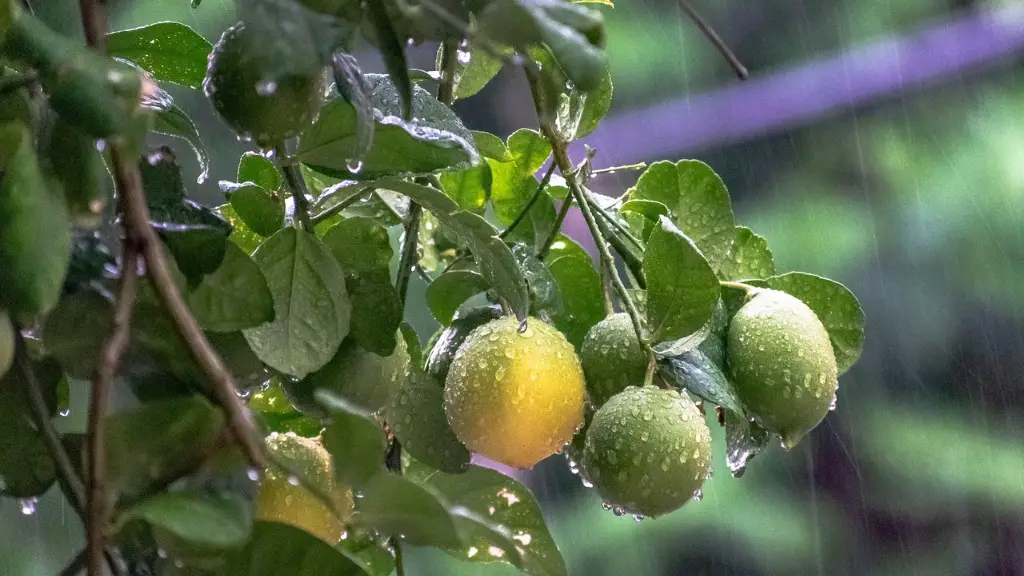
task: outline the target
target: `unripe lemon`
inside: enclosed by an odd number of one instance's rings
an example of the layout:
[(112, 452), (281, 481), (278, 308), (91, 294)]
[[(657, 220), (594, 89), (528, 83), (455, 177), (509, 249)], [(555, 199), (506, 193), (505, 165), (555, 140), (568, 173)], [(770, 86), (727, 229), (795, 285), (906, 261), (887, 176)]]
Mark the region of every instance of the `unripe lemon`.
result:
[(525, 331), (518, 332), (519, 324), (515, 318), (507, 317), (489, 322), (473, 331), (457, 351), (446, 378), (444, 399), (446, 415), (457, 437), (471, 450), (498, 462), (517, 468), (532, 468), (536, 463), (562, 449), (582, 423), (585, 399), (585, 386), (583, 373), (573, 347), (558, 330), (531, 316)]
[(694, 402), (676, 391), (647, 386), (641, 387), (630, 386), (610, 399), (594, 416), (587, 433), (583, 458), (584, 471), (606, 502), (629, 513), (655, 517), (674, 511), (687, 502), (702, 486), (708, 474), (711, 453), (710, 432)]
[(15, 352), (15, 345), (14, 330), (8, 314), (6, 310), (0, 310), (0, 380), (4, 377), (12, 364)]
[(629, 316), (625, 313), (617, 313), (609, 316), (599, 322), (589, 330), (581, 346), (580, 359), (585, 374), (587, 387), (591, 401), (596, 407), (600, 407), (610, 398), (631, 384), (642, 383), (646, 374), (647, 356), (641, 347)]
[(347, 488), (336, 484), (330, 454), (317, 440), (301, 437), (290, 432), (285, 434), (274, 433), (266, 438), (266, 444), (271, 453), (304, 474), (305, 478), (334, 499), (342, 518), (337, 516), (311, 492), (304, 487), (290, 482), (287, 474), (273, 468), (267, 470), (260, 484), (255, 515), (257, 519), (285, 523), (301, 528), (333, 546), (340, 540), (346, 528), (344, 522), (353, 508), (352, 492)]
[(802, 436), (821, 422), (828, 411), (837, 390), (837, 365), (827, 330), (811, 309), (799, 299), (780, 291), (765, 289), (759, 291), (732, 317), (727, 336), (727, 356), (730, 375), (735, 384), (737, 393), (746, 407), (766, 429), (780, 435), (784, 447), (788, 449), (796, 445)]
[(286, 75), (280, 78), (265, 78), (265, 66), (251, 47), (261, 40), (247, 33), (243, 23), (238, 23), (224, 32), (211, 52), (203, 85), (204, 92), (218, 113), (240, 136), (256, 140), (260, 145), (273, 145), (298, 134), (313, 122), (322, 104), (325, 85), (323, 76), (319, 74)]

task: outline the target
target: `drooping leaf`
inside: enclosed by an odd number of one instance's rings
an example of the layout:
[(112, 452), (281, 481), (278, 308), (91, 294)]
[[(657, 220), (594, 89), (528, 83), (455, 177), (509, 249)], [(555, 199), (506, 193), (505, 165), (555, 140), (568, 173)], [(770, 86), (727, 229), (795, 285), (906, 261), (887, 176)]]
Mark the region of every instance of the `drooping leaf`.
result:
[(734, 477), (741, 477), (744, 473), (749, 461), (765, 448), (770, 438), (770, 434), (763, 428), (743, 415), (726, 410), (725, 414), (726, 442), (726, 463)]
[(643, 268), (647, 281), (647, 319), (652, 341), (657, 342), (677, 339), (697, 331), (709, 320), (719, 299), (720, 286), (710, 265), (691, 240), (676, 228), (666, 217), (662, 217), (658, 228), (652, 233), (644, 256)]
[(146, 494), (151, 487), (160, 485), (169, 476), (189, 470), (204, 458), (211, 448), (220, 441), (224, 426), (224, 414), (202, 397), (192, 396), (147, 403), (138, 409), (114, 413), (106, 418), (107, 486), (113, 493), (132, 498)]
[(304, 437), (314, 437), (319, 435), (323, 427), (318, 420), (302, 414), (294, 408), (285, 393), (280, 378), (275, 377), (269, 380), (265, 386), (253, 393), (248, 403), (248, 407), (252, 410), (263, 425), (264, 429), (270, 432), (286, 433), (291, 432)]
[(61, 194), (49, 186), (39, 166), (34, 149), (32, 136), (26, 127), (18, 123), (8, 123), (0, 128), (0, 166), (4, 172), (0, 185), (0, 287), (0, 307), (6, 308), (16, 315), (45, 312), (56, 304), (62, 289), (70, 257), (71, 241), (67, 206)]
[[(461, 506), (507, 529), (517, 544), (517, 551), (522, 559), (521, 567), (527, 574), (552, 576), (567, 574), (565, 563), (546, 525), (538, 503), (531, 492), (517, 481), (491, 469), (473, 466), (465, 473), (454, 475), (430, 470), (423, 466), (411, 467), (407, 470), (407, 476), (436, 490), (454, 506)], [(462, 547), (448, 550), (452, 555), (465, 561), (509, 561), (506, 557), (489, 550), (489, 546), (476, 546), (476, 554), (472, 550), (473, 542), (464, 542)]]
[(316, 399), (326, 409), (329, 416), (329, 423), (323, 433), (324, 446), (332, 456), (335, 477), (341, 485), (358, 489), (365, 485), (374, 475), (383, 470), (387, 446), (387, 440), (382, 429), (367, 411), (326, 390), (316, 391)]
[(381, 472), (367, 483), (363, 491), (363, 497), (356, 502), (356, 509), (360, 523), (386, 534), (403, 536), (411, 545), (458, 549), (461, 545), (461, 539), (454, 521), (448, 511), (447, 503), (430, 488), (389, 472)]
[[(469, 61), (464, 63), (464, 58), (458, 60), (455, 70), (453, 84), (455, 99), (464, 99), (477, 94), (500, 72), (505, 64), (501, 59), (493, 55), (486, 49), (466, 46), (470, 57)], [(511, 56), (511, 49), (503, 48), (498, 48), (499, 52)]]
[(249, 536), (252, 526), (252, 513), (242, 496), (226, 491), (214, 494), (186, 490), (159, 493), (121, 512), (122, 521), (137, 519), (173, 536), (177, 543), (186, 543), (202, 550), (235, 548), (244, 544)]
[(840, 374), (844, 373), (857, 362), (863, 350), (865, 322), (864, 313), (855, 295), (847, 288), (841, 284), (832, 280), (811, 274), (799, 272), (793, 272), (771, 277), (761, 282), (751, 282), (756, 285), (762, 285), (791, 294), (809, 306), (823, 323), (829, 334)]
[(153, 122), (150, 131), (183, 139), (190, 145), (199, 163), (200, 171), (198, 181), (202, 182), (206, 180), (209, 170), (209, 157), (195, 124), (189, 116), (177, 106), (172, 104), (165, 109), (158, 110), (153, 113)]
[[(566, 335), (567, 340), (575, 346), (579, 347), (588, 331), (604, 317), (603, 296), (600, 277), (587, 253), (571, 240), (563, 236), (556, 240), (554, 244), (559, 244), (558, 249), (553, 246), (546, 263), (548, 268), (560, 291), (562, 310), (552, 315), (553, 324)], [(575, 250), (569, 249), (570, 243)]]
[(345, 101), (352, 105), (356, 115), (356, 151), (353, 160), (360, 161), (370, 149), (376, 126), (375, 122), (372, 95), (373, 88), (366, 79), (356, 60), (353, 56), (343, 52), (336, 52), (332, 58), (331, 64), (335, 81), (336, 89)]
[(203, 277), (202, 281), (189, 295), (189, 305), (203, 329), (220, 332), (230, 332), (254, 327), (275, 320), (274, 301), (266, 280), (258, 265), (236, 246), (229, 243), (219, 269)]
[(415, 458), (434, 468), (450, 473), (460, 473), (468, 470), (471, 454), (454, 434), (445, 415), (443, 396), (443, 384), (435, 381), (417, 368), (412, 370), (398, 394), (393, 397), (387, 406), (385, 415), (390, 428), (401, 443), (403, 449)]
[(664, 360), (660, 365), (660, 373), (667, 381), (681, 389), (686, 390), (714, 404), (739, 414), (745, 413), (742, 403), (732, 385), (721, 370), (715, 365), (699, 350), (691, 350), (684, 353)]
[(275, 314), (273, 322), (245, 330), (244, 335), (255, 353), (263, 362), (284, 373), (301, 378), (325, 365), (335, 354), (343, 338), (349, 333), (351, 310), (342, 270), (323, 243), (311, 233), (286, 227), (270, 238), (258, 248), (252, 257), (265, 277), (273, 297)]
[[(0, 405), (3, 409), (0, 413), (0, 476), (4, 481), (0, 486), (0, 495), (21, 498), (35, 497), (45, 493), (57, 478), (55, 465), (45, 442), (35, 426), (26, 392), (28, 383), (24, 378), (20, 367), (16, 365), (0, 381)], [(56, 411), (56, 392), (64, 376), (58, 364), (50, 358), (39, 362), (28, 362), (27, 366), (43, 393), (51, 418)]]
[(278, 190), (282, 184), (282, 177), (281, 173), (271, 160), (259, 153), (247, 150), (240, 158), (237, 170), (236, 182), (251, 182), (270, 192)]
[(129, 60), (149, 72), (156, 80), (175, 83), (195, 89), (200, 89), (206, 72), (207, 61), (212, 45), (200, 35), (186, 25), (176, 22), (159, 22), (145, 26), (118, 31), (109, 34), (107, 40), (109, 54), (114, 57)]
[(675, 225), (694, 242), (714, 269), (718, 271), (728, 259), (735, 235), (733, 214), (727, 189), (719, 176), (708, 165), (696, 160), (683, 160), (676, 163), (662, 161), (651, 164), (629, 192), (629, 200), (655, 200), (668, 207)]
[(451, 324), (452, 319), (459, 307), (472, 296), (489, 288), (489, 284), (481, 274), (471, 270), (452, 270), (437, 277), (427, 288), (426, 296), (428, 306), (436, 319), (444, 326)]
[(393, 84), (400, 99), (402, 113), (400, 117), (408, 121), (413, 119), (412, 115), (413, 105), (413, 85), (409, 77), (405, 53), (404, 41), (400, 40), (393, 27), (387, 8), (383, 2), (372, 2), (366, 5), (366, 12), (369, 22), (373, 26), (378, 49), (383, 56), (390, 80)]
[(347, 339), (340, 347), (337, 353), (323, 368), (298, 381), (287, 381), (284, 388), (295, 405), (306, 414), (321, 416), (324, 410), (315, 402), (315, 394), (318, 389), (326, 389), (350, 403), (372, 413), (378, 412), (401, 386), (409, 367), (409, 358), (404, 339), (399, 339), (393, 352), (388, 356), (381, 356), (363, 349), (351, 339)]
[(773, 257), (765, 239), (755, 234), (749, 229), (738, 225), (735, 229), (735, 236), (729, 258), (723, 262), (719, 270), (720, 277), (727, 280), (761, 279), (775, 275), (775, 269)]
[(361, 567), (342, 552), (302, 529), (286, 524), (273, 522), (257, 521), (253, 525), (251, 535), (247, 545), (226, 558), (215, 572), (216, 576), (281, 576), (282, 567), (286, 567), (289, 576), (361, 576), (365, 574)]
[(251, 182), (237, 183), (221, 182), (220, 186), (234, 210), (246, 225), (248, 229), (263, 237), (269, 237), (281, 229), (285, 220), (285, 205), (280, 199), (273, 196), (261, 186)]
[(476, 214), (459, 210), (459, 206), (438, 190), (402, 181), (389, 179), (378, 182), (378, 186), (406, 195), (434, 214), (440, 221), (451, 229), (472, 251), (481, 273), (498, 296), (506, 300), (513, 311), (521, 320), (526, 318), (529, 302), (526, 283), (509, 248), (502, 242), (493, 226)]

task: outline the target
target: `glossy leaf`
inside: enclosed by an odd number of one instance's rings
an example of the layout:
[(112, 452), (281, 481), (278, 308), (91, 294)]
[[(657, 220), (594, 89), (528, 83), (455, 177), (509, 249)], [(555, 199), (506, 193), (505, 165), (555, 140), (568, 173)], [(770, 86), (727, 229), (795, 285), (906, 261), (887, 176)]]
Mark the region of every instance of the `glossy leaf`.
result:
[(122, 512), (121, 518), (123, 522), (135, 519), (141, 520), (158, 529), (172, 535), (178, 543), (187, 543), (204, 550), (236, 548), (244, 544), (249, 536), (252, 526), (252, 512), (242, 496), (226, 491), (214, 494), (186, 490), (160, 493)]
[(86, 288), (63, 296), (56, 306), (47, 317), (42, 332), (43, 342), (46, 353), (57, 359), (68, 373), (74, 378), (87, 380), (92, 378), (96, 360), (99, 356), (105, 339), (110, 329), (113, 308), (110, 299), (95, 289)]
[(287, 524), (272, 522), (258, 521), (253, 524), (251, 536), (246, 546), (225, 558), (215, 574), (219, 576), (281, 576), (282, 567), (286, 567), (289, 576), (365, 576), (362, 568), (342, 552), (305, 531)]
[(354, 56), (341, 52), (336, 52), (332, 58), (331, 65), (337, 90), (344, 100), (351, 104), (356, 114), (356, 153), (353, 159), (361, 160), (370, 149), (376, 125), (372, 97), (372, 87), (366, 79)]
[(265, 156), (256, 152), (248, 151), (241, 156), (238, 164), (236, 182), (252, 182), (270, 193), (277, 190), (282, 186), (282, 177), (281, 173), (271, 160)]
[(183, 139), (190, 145), (199, 163), (200, 173), (197, 181), (202, 182), (206, 180), (209, 170), (209, 157), (204, 144), (192, 119), (180, 108), (173, 104), (165, 109), (155, 111), (153, 115), (153, 121), (150, 131)]
[(340, 347), (337, 354), (321, 369), (298, 381), (286, 381), (285, 388), (295, 405), (305, 413), (318, 416), (324, 414), (322, 408), (315, 401), (316, 390), (323, 388), (352, 404), (373, 413), (378, 412), (401, 386), (409, 367), (409, 356), (405, 349), (404, 339), (399, 339), (394, 351), (389, 356), (381, 356), (362, 348), (351, 339), (346, 339)]
[(365, 5), (365, 10), (368, 20), (374, 29), (377, 46), (383, 57), (390, 81), (394, 84), (399, 97), (402, 111), (401, 118), (412, 121), (413, 107), (413, 85), (409, 77), (405, 53), (404, 40), (400, 40), (394, 29), (387, 8), (383, 2), (373, 2)]
[(268, 191), (261, 186), (250, 182), (239, 184), (222, 182), (221, 187), (236, 213), (243, 221), (250, 230), (263, 237), (270, 237), (283, 227), (285, 218), (285, 206), (281, 200), (272, 196)]
[(385, 534), (404, 536), (405, 541), (415, 546), (430, 546), (442, 548), (460, 548), (461, 539), (454, 521), (448, 512), (447, 503), (430, 489), (412, 481), (389, 472), (381, 472), (367, 483), (363, 491), (363, 497), (357, 500), (356, 511), (360, 522)]
[(293, 407), (285, 393), (280, 378), (275, 377), (271, 379), (260, 389), (253, 393), (248, 403), (248, 407), (254, 412), (266, 431), (282, 433), (292, 432), (302, 437), (314, 437), (319, 435), (323, 427), (318, 420), (304, 415)]
[(207, 59), (212, 48), (211, 44), (188, 26), (177, 22), (158, 22), (150, 25), (110, 33), (107, 38), (108, 52), (111, 56), (131, 61), (147, 71), (157, 80), (175, 83), (195, 89), (200, 89), (206, 71)]
[(449, 325), (458, 308), (473, 295), (488, 290), (489, 284), (481, 274), (471, 270), (452, 270), (437, 277), (427, 288), (426, 296), (428, 305), (435, 318), (443, 325)]
[(722, 263), (719, 272), (720, 277), (726, 280), (761, 279), (775, 275), (775, 267), (773, 257), (765, 239), (753, 233), (750, 229), (739, 226), (735, 230), (735, 236), (732, 249), (728, 259)]
[(678, 230), (666, 217), (662, 217), (659, 226), (651, 235), (643, 261), (643, 268), (647, 281), (647, 321), (652, 341), (657, 342), (677, 339), (697, 331), (709, 320), (719, 300), (720, 290), (718, 281), (711, 267), (691, 240)]
[(331, 453), (335, 478), (343, 485), (357, 489), (365, 485), (374, 475), (383, 470), (387, 444), (387, 440), (380, 426), (367, 411), (326, 390), (316, 391), (316, 400), (327, 410), (329, 421), (322, 437), (325, 448)]
[(351, 309), (341, 268), (321, 241), (312, 234), (292, 228), (285, 228), (267, 240), (253, 255), (253, 259), (263, 273), (273, 297), (275, 314), (273, 322), (245, 330), (244, 335), (255, 353), (268, 365), (284, 373), (301, 378), (325, 365), (335, 354), (341, 341), (349, 332)]
[(733, 387), (723, 372), (702, 353), (697, 350), (692, 350), (664, 360), (660, 365), (660, 374), (670, 383), (681, 389), (686, 390), (716, 405), (739, 414), (745, 413), (742, 403)]
[[(471, 59), (466, 63), (459, 61), (455, 69), (453, 85), (455, 99), (461, 99), (468, 98), (480, 92), (503, 68), (504, 62), (485, 49), (477, 48), (470, 51)], [(498, 49), (507, 55), (512, 54), (510, 49)]]
[(229, 243), (219, 269), (203, 277), (202, 281), (189, 295), (189, 305), (203, 329), (220, 332), (230, 332), (254, 327), (275, 320), (274, 300), (267, 282), (259, 266), (235, 245)]
[(749, 420), (743, 413), (735, 413), (731, 411), (726, 411), (724, 417), (726, 432), (726, 463), (734, 477), (741, 477), (744, 473), (749, 461), (762, 451), (767, 445), (771, 435), (758, 424)]
[[(600, 276), (586, 252), (579, 248), (578, 252), (552, 249), (547, 262), (547, 266), (560, 291), (562, 311), (552, 314), (553, 323), (573, 345), (579, 347), (588, 331), (604, 317), (603, 296)], [(562, 237), (558, 242), (576, 244), (567, 238)]]

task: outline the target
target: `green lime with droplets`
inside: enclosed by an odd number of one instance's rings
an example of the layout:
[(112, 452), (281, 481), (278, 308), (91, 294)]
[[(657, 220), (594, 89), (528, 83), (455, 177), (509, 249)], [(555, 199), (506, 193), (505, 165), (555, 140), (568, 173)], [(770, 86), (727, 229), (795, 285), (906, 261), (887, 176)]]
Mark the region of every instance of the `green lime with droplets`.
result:
[(804, 435), (822, 421), (833, 402), (837, 388), (837, 365), (827, 330), (812, 310), (800, 300), (784, 292), (761, 288), (739, 309), (730, 322), (727, 338), (727, 355), (730, 376), (741, 400), (763, 427), (781, 436), (783, 445), (787, 449), (794, 447)]
[(708, 474), (711, 455), (710, 432), (694, 401), (674, 390), (665, 390), (650, 386), (640, 387), (630, 386), (610, 399), (594, 416), (587, 432), (583, 458), (583, 470), (607, 504), (625, 512), (650, 517), (657, 517), (676, 510), (698, 494)]
[(647, 357), (640, 345), (628, 313), (616, 313), (609, 316), (599, 322), (589, 330), (581, 346), (580, 356), (591, 401), (596, 407), (600, 407), (610, 398), (630, 385), (643, 382), (647, 366)]

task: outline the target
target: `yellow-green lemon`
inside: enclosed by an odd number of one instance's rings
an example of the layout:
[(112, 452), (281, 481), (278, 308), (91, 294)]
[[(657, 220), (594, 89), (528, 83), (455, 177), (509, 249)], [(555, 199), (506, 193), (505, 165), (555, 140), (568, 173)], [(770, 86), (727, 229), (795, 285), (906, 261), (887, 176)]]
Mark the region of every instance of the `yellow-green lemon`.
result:
[(727, 356), (730, 376), (743, 403), (765, 428), (780, 435), (785, 448), (792, 448), (810, 430), (822, 421), (834, 399), (837, 388), (837, 365), (827, 330), (811, 309), (799, 299), (780, 291), (764, 289), (759, 291), (732, 317), (727, 334)]
[(709, 430), (700, 412), (692, 400), (676, 391), (647, 386), (642, 387), (630, 386), (610, 399), (595, 415), (588, 428), (583, 457), (583, 470), (607, 504), (629, 513), (655, 517), (674, 511), (696, 495), (708, 475), (711, 454)]
[(647, 357), (641, 347), (629, 316), (624, 313), (616, 313), (605, 318), (592, 327), (587, 334), (580, 349), (580, 359), (585, 375), (587, 387), (591, 401), (596, 407), (600, 407), (611, 397), (632, 384), (642, 383), (645, 376), (647, 365)]
[(15, 343), (14, 330), (8, 314), (6, 310), (0, 310), (0, 379), (2, 379), (12, 365), (15, 351)]
[(210, 54), (204, 84), (204, 92), (220, 116), (242, 137), (252, 139), (263, 145), (273, 145), (298, 134), (313, 122), (322, 104), (325, 87), (323, 74), (295, 74), (268, 78), (265, 66), (257, 51), (251, 49), (262, 40), (247, 33), (244, 23), (238, 23), (224, 32)]
[(582, 424), (585, 399), (585, 386), (583, 372), (573, 347), (558, 330), (535, 318), (529, 318), (526, 329), (519, 332), (519, 323), (514, 317), (506, 317), (488, 323), (473, 331), (457, 351), (446, 378), (444, 399), (446, 415), (457, 437), (471, 450), (498, 462), (517, 468), (532, 468), (536, 463), (562, 449)]
[(342, 513), (340, 518), (312, 493), (282, 471), (272, 468), (267, 470), (260, 484), (255, 515), (256, 519), (286, 523), (307, 531), (331, 545), (337, 544), (346, 528), (345, 522), (353, 507), (352, 490), (336, 484), (330, 455), (317, 439), (304, 438), (290, 432), (283, 434), (273, 433), (265, 439), (271, 453), (302, 473), (307, 480), (333, 498), (337, 509)]

